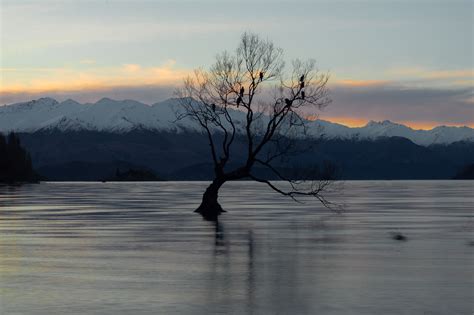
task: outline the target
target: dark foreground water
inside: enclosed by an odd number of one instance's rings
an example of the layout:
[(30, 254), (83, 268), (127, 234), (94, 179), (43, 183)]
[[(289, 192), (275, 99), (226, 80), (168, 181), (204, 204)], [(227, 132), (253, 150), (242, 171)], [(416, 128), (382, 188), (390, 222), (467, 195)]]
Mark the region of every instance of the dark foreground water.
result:
[[(228, 211), (216, 226), (192, 213), (206, 184), (189, 182), (139, 183), (48, 183), (18, 187), (0, 187), (0, 314), (330, 314), (473, 314), (473, 266), (474, 262), (473, 181), (360, 181), (345, 183), (344, 189), (330, 199), (346, 205), (342, 214), (332, 213), (315, 202), (298, 204), (278, 196), (259, 184), (244, 182), (226, 184), (221, 194), (221, 202)], [(392, 233), (401, 232), (409, 238), (405, 242), (392, 239)]]

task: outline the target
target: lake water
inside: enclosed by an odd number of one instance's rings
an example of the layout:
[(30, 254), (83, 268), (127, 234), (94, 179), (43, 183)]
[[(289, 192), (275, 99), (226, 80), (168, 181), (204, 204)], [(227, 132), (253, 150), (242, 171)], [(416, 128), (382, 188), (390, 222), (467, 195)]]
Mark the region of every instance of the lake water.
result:
[[(126, 183), (46, 183), (16, 187), (0, 187), (0, 314), (330, 314), (472, 314), (474, 305), (473, 264), (474, 260), (473, 181), (348, 181), (337, 194), (329, 195), (330, 200), (344, 205), (344, 212), (335, 213), (310, 200), (301, 205), (283, 198), (257, 183), (239, 182), (226, 184), (221, 193), (221, 203), (228, 212), (221, 216), (218, 224), (205, 221), (192, 212), (199, 202), (207, 183), (199, 182)], [(392, 233), (403, 233), (408, 241), (393, 240)]]

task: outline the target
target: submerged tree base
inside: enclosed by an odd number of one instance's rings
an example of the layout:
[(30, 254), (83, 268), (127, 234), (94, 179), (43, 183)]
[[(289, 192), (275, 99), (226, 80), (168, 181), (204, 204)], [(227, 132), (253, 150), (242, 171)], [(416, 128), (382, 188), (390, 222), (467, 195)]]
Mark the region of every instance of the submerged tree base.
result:
[(221, 206), (218, 202), (206, 203), (203, 202), (194, 212), (201, 214), (201, 215), (205, 220), (212, 221), (217, 221), (219, 215), (220, 215), (225, 212), (226, 212)]
[(210, 185), (206, 190), (203, 195), (202, 201), (199, 207), (194, 212), (200, 213), (205, 220), (212, 221), (217, 221), (218, 216), (225, 211), (218, 202), (218, 193), (219, 189), (225, 182), (225, 180), (221, 178), (216, 178)]

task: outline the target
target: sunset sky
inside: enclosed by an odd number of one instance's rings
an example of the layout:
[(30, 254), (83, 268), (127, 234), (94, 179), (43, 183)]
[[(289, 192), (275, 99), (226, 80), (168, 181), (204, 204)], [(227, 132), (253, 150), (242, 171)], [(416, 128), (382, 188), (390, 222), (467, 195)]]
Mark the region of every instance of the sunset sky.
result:
[(285, 50), (287, 61), (296, 58), (316, 58), (320, 70), (330, 70), (332, 105), (319, 114), (321, 118), (353, 126), (365, 124), (369, 120), (390, 120), (407, 124), (415, 128), (430, 128), (436, 125), (466, 125), (474, 127), (474, 84), (473, 1), (449, 0), (423, 0), (267, 1), (135, 1), (102, 0), (98, 1), (0, 0), (1, 17), (0, 32), (0, 104), (7, 104), (47, 96), (62, 100), (70, 98), (80, 101), (95, 101), (103, 97), (138, 100), (147, 103), (153, 103), (171, 97), (175, 88), (193, 68), (210, 66), (217, 52), (234, 49), (243, 31), (252, 31), (270, 39)]

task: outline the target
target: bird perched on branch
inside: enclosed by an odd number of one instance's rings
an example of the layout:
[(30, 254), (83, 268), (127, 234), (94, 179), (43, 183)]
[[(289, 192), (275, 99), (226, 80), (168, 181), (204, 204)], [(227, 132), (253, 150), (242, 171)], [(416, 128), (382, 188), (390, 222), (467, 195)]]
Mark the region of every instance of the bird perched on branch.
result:
[(241, 87), (240, 90), (240, 97), (243, 97), (245, 89), (243, 88), (245, 87)]
[(217, 111), (216, 110), (216, 105), (214, 103), (211, 105), (213, 112)]
[(305, 75), (303, 74), (300, 78), (300, 89), (303, 89), (305, 85), (304, 78), (305, 80)]
[(285, 98), (285, 102), (287, 107), (290, 107), (292, 105), (292, 101), (287, 98)]
[(242, 99), (240, 95), (237, 99), (236, 104), (237, 102), (237, 109), (242, 101)]
[(301, 97), (304, 101), (305, 97), (305, 91), (302, 91), (301, 93)]
[(265, 73), (261, 72), (259, 74), (259, 78), (260, 82), (263, 80), (264, 74)]
[(303, 76), (302, 74), (299, 81), (302, 82), (304, 81), (305, 77), (304, 73)]

